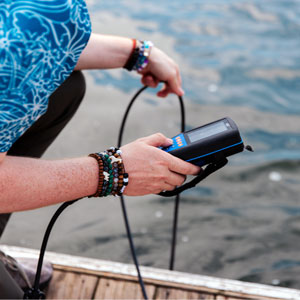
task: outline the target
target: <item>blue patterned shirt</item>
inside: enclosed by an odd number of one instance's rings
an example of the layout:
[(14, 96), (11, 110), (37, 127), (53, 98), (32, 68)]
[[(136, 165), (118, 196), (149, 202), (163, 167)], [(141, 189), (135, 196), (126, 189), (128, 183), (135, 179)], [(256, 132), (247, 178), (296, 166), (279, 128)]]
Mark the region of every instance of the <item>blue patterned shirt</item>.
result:
[(91, 34), (91, 27), (89, 15), (84, 0), (0, 0), (0, 152), (6, 152), (11, 146), (47, 109), (49, 96), (70, 74), (74, 68), (82, 51), (85, 47)]

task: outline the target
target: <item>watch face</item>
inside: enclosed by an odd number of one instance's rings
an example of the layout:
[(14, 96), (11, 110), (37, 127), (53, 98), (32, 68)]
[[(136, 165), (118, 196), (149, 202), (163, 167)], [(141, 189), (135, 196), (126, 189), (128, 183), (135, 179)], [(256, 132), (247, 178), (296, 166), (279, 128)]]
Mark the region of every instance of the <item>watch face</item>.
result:
[(187, 134), (190, 141), (192, 143), (203, 139), (220, 133), (230, 129), (231, 128), (229, 123), (226, 121), (221, 120), (221, 121), (211, 124), (205, 126), (190, 132)]

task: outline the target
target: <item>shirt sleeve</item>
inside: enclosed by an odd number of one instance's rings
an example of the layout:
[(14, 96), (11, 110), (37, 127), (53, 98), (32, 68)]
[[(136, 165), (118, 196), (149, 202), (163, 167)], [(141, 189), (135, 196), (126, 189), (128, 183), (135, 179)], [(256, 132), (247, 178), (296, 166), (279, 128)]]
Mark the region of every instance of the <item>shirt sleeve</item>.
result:
[(91, 34), (91, 25), (86, 5), (83, 0), (55, 0), (50, 2), (46, 0), (19, 0), (8, 2), (0, 2), (0, 152), (6, 152), (19, 137), (47, 110), (49, 97), (72, 72), (82, 51), (85, 47)]

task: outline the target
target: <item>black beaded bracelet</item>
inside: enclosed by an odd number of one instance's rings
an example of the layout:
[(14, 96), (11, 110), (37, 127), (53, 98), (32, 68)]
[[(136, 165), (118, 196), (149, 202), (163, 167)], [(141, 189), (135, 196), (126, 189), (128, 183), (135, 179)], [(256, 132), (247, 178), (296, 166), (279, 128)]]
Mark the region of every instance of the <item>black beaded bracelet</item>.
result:
[(111, 147), (111, 148), (106, 151), (106, 152), (110, 157), (113, 164), (118, 164), (118, 166), (115, 165), (115, 170), (114, 174), (118, 173), (118, 178), (114, 178), (112, 195), (113, 193), (114, 197), (116, 195), (122, 195), (126, 186), (128, 185), (128, 180), (129, 176), (128, 175), (125, 171), (123, 162), (121, 156), (121, 150), (117, 148)]
[(95, 158), (99, 166), (99, 178), (98, 185), (96, 193), (88, 197), (104, 197), (110, 195), (122, 195), (126, 186), (128, 185), (128, 175), (125, 171), (123, 162), (121, 156), (121, 151), (117, 148), (112, 147), (106, 151), (97, 153), (93, 153), (88, 156)]

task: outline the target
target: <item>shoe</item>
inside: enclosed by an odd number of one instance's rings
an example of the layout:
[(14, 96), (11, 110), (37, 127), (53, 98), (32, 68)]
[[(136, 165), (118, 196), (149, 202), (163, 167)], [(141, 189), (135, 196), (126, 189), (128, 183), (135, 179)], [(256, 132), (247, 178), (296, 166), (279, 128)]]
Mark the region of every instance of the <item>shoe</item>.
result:
[[(19, 286), (24, 290), (31, 288), (34, 285), (35, 277), (38, 261), (37, 259), (25, 258), (18, 258), (18, 261), (12, 257), (6, 254), (0, 250), (0, 259), (3, 263), (10, 274)], [(43, 263), (41, 274), (39, 287), (41, 290), (45, 288), (51, 280), (53, 272), (53, 268), (51, 264), (47, 261)]]

